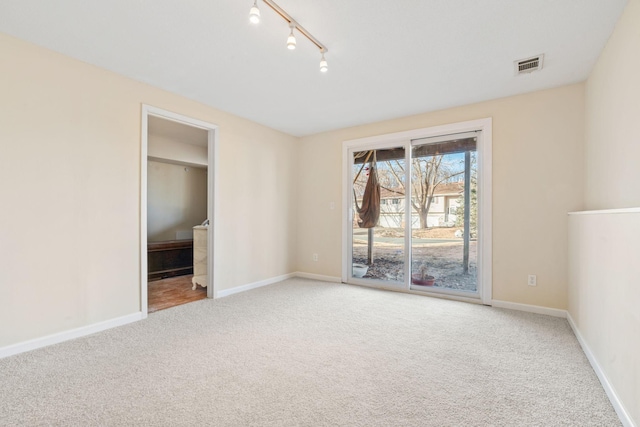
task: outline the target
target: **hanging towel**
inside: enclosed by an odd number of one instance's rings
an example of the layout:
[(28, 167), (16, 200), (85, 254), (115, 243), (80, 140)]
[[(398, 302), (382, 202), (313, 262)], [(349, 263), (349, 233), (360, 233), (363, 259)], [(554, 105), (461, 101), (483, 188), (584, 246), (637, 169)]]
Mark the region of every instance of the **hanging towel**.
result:
[(376, 165), (376, 157), (374, 152), (374, 158), (370, 165), (369, 176), (366, 184), (361, 206), (358, 206), (356, 201), (356, 207), (360, 220), (357, 221), (360, 228), (374, 228), (378, 222), (380, 214), (380, 186), (378, 181)]

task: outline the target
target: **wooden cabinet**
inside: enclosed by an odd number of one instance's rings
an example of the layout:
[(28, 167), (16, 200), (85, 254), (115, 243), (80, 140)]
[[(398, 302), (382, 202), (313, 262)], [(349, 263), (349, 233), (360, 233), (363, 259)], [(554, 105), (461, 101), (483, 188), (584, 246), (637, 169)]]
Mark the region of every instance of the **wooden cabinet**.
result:
[(190, 239), (188, 240), (181, 240), (154, 242), (148, 242), (148, 280), (151, 281), (169, 277), (192, 274), (193, 272), (193, 249), (194, 241)]

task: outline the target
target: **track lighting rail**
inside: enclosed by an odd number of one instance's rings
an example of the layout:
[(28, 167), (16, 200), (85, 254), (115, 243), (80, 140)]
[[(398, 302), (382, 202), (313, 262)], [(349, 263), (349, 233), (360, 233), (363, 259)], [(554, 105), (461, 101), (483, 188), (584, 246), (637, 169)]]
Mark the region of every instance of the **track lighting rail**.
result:
[[(293, 51), (296, 47), (296, 41), (294, 33), (294, 29), (299, 32), (315, 45), (320, 51), (321, 55), (320, 66), (320, 70), (322, 73), (326, 73), (328, 69), (327, 62), (324, 55), (328, 51), (327, 47), (311, 34), (295, 20), (285, 11), (272, 0), (263, 0), (263, 2), (273, 10), (288, 23), (291, 30), (287, 40), (287, 48)], [(260, 11), (258, 7), (258, 0), (254, 0), (253, 5), (250, 10), (249, 17), (249, 21), (253, 24), (258, 24), (260, 21)]]
[(318, 47), (322, 53), (328, 52), (328, 50), (325, 45), (324, 45), (296, 21), (285, 11), (272, 0), (263, 0), (265, 4), (266, 4), (277, 13), (292, 26), (296, 28), (299, 32)]

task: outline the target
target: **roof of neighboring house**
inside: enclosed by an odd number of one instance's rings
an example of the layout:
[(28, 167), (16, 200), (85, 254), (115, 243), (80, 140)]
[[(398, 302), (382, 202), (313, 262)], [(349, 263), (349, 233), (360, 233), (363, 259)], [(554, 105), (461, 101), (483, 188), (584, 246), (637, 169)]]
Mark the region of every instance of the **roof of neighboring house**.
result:
[[(456, 182), (454, 183), (447, 183), (438, 185), (434, 193), (434, 196), (456, 196), (464, 192), (464, 183), (460, 182)], [(381, 199), (399, 198), (404, 197), (404, 188), (400, 187), (392, 189), (381, 187)]]
[[(456, 196), (464, 192), (464, 182), (455, 182), (453, 183), (446, 183), (438, 185), (434, 193), (434, 196)], [(386, 188), (381, 186), (381, 199), (404, 198), (404, 187)], [(361, 199), (364, 191), (364, 186), (358, 186), (356, 189), (358, 199)]]
[(393, 189), (389, 189), (387, 188), (381, 187), (381, 199), (396, 198), (400, 198), (404, 197), (404, 188), (401, 187)]
[(459, 182), (448, 183), (440, 184), (436, 189), (434, 195), (458, 195), (464, 192), (464, 183), (459, 181)]

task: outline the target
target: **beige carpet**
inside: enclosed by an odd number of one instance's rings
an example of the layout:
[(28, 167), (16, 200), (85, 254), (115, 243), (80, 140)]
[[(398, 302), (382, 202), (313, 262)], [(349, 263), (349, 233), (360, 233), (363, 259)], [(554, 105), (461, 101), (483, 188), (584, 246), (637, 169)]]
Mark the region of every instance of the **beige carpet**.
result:
[(117, 426), (137, 425), (204, 426), (618, 426), (620, 422), (565, 320), (556, 318), (430, 298), (343, 285), (296, 279), (214, 301), (204, 300), (154, 313), (147, 320), (32, 352), (0, 360), (0, 425)]

